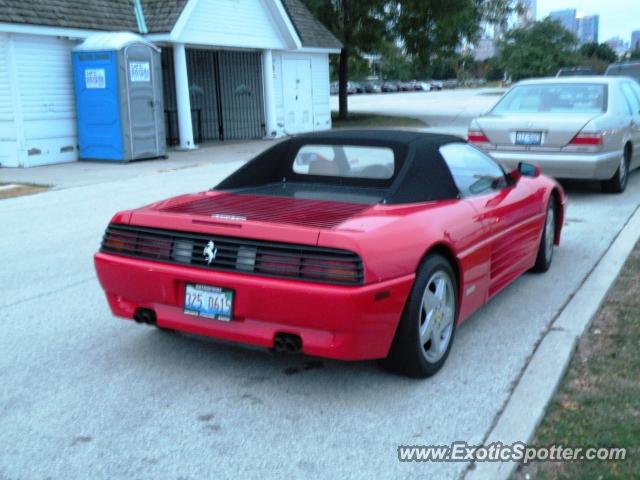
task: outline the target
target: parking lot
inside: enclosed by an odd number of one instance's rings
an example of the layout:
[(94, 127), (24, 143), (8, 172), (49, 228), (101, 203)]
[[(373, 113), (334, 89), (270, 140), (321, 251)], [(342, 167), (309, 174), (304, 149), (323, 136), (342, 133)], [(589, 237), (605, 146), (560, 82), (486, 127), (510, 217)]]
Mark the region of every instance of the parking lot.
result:
[[(59, 190), (2, 201), (0, 205), (0, 263), (0, 307), (4, 330), (0, 340), (0, 369), (4, 385), (0, 393), (0, 478), (261, 478), (264, 471), (278, 472), (279, 476), (327, 478), (353, 477), (418, 478), (460, 478), (468, 466), (463, 463), (400, 463), (397, 459), (397, 445), (447, 444), (457, 440), (481, 444), (491, 428), (539, 339), (640, 204), (640, 173), (633, 173), (624, 195), (603, 195), (596, 184), (568, 184), (570, 203), (563, 238), (550, 271), (543, 275), (525, 274), (461, 327), (447, 364), (437, 376), (422, 382), (382, 372), (374, 362), (344, 363), (300, 357), (283, 357), (191, 336), (169, 334), (112, 317), (94, 274), (92, 259), (111, 215), (119, 209), (135, 207), (176, 194), (209, 188), (266, 144), (261, 143), (238, 154), (238, 162), (216, 162), (216, 148), (210, 149), (212, 161), (187, 168), (143, 173), (98, 183), (91, 179)], [(378, 95), (371, 111), (404, 114), (420, 109), (456, 120), (450, 128), (462, 128), (463, 118), (495, 101), (495, 96), (459, 91)], [(369, 102), (364, 95), (350, 98), (352, 109), (359, 112)], [(468, 95), (479, 99), (472, 106)]]
[[(471, 119), (489, 110), (506, 90), (495, 88), (487, 88), (467, 89), (461, 88), (457, 89), (423, 92), (408, 92), (373, 94), (358, 94), (349, 96), (349, 108), (351, 112), (373, 113), (411, 117), (420, 119), (432, 130), (465, 135)], [(338, 96), (331, 96), (332, 109), (338, 110)]]

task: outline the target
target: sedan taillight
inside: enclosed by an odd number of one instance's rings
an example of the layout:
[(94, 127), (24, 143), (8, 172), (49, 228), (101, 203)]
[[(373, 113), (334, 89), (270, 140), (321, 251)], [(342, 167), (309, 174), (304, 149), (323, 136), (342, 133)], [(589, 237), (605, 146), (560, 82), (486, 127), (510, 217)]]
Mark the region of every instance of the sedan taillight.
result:
[(468, 133), (468, 141), (471, 143), (490, 143), (488, 138), (487, 137), (482, 131), (478, 130), (469, 130)]
[(572, 139), (570, 143), (571, 145), (586, 146), (598, 146), (602, 145), (603, 141), (603, 134), (600, 132), (594, 132), (590, 133), (584, 132), (580, 132)]

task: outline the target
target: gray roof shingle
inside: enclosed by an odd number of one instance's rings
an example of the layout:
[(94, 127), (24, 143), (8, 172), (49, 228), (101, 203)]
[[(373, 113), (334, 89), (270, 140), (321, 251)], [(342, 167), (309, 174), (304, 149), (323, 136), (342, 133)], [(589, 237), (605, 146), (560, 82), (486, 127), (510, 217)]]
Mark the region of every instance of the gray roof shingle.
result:
[(40, 1), (18, 0), (0, 0), (0, 22), (8, 23), (37, 25), (95, 30), (117, 31), (121, 30), (138, 31), (133, 4), (133, 0), (52, 0)]
[(281, 0), (301, 40), (304, 47), (320, 48), (341, 49), (343, 44), (318, 20), (314, 17), (304, 4), (299, 0)]
[[(123, 30), (139, 32), (134, 11), (134, 0), (0, 0), (0, 22), (108, 31), (119, 31)], [(334, 35), (312, 15), (300, 0), (281, 0), (301, 40), (303, 47), (340, 49), (342, 45)], [(170, 32), (189, 0), (141, 0), (146, 23), (149, 33)]]
[(146, 24), (150, 33), (163, 32), (170, 32), (177, 21), (188, 1), (189, 0), (141, 0)]

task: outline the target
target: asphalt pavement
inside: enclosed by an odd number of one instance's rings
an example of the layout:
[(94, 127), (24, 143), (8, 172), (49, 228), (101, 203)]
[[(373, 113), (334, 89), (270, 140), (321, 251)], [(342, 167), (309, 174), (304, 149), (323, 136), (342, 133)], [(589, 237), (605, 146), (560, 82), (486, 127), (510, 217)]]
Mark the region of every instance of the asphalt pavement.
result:
[(81, 184), (30, 196), (0, 201), (0, 380), (0, 479), (168, 478), (173, 479), (229, 478), (459, 478), (467, 466), (463, 463), (400, 463), (397, 458), (398, 445), (440, 445), (462, 440), (472, 444), (481, 442), (490, 430), (539, 339), (640, 204), (640, 171), (632, 174), (627, 192), (622, 195), (601, 194), (596, 185), (569, 184), (569, 209), (561, 246), (556, 250), (553, 267), (545, 275), (525, 274), (460, 327), (448, 362), (437, 376), (421, 382), (380, 371), (375, 362), (346, 363), (299, 357), (281, 357), (262, 351), (187, 335), (171, 334), (112, 317), (95, 276), (92, 259), (112, 213), (174, 195), (209, 188), (242, 163), (233, 161), (117, 178), (99, 183)]

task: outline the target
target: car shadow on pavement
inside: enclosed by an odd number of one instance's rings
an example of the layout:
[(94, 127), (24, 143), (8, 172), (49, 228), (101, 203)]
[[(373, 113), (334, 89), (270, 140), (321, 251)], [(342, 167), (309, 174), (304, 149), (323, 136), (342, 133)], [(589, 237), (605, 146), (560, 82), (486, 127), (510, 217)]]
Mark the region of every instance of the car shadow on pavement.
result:
[(459, 351), (453, 346), (452, 357), (438, 374), (426, 380), (405, 377), (385, 371), (374, 361), (337, 361), (302, 355), (275, 354), (265, 349), (255, 348), (194, 335), (150, 330), (143, 334), (134, 336), (119, 345), (117, 356), (127, 364), (150, 378), (159, 378), (172, 384), (180, 384), (189, 391), (203, 388), (220, 393), (220, 398), (251, 396), (257, 402), (280, 396), (313, 398), (322, 402), (331, 402), (338, 396), (349, 395), (373, 405), (384, 395), (401, 396), (429, 395), (443, 389), (455, 389), (456, 382), (451, 382), (451, 370), (461, 369)]

